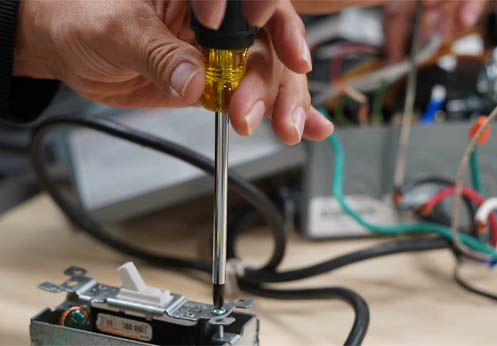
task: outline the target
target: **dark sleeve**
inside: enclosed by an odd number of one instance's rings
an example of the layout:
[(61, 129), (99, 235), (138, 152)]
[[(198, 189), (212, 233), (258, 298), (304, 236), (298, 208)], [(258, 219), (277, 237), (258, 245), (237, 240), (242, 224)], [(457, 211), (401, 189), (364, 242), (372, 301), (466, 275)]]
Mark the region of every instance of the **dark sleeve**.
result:
[(0, 0), (0, 119), (15, 123), (25, 123), (30, 122), (36, 119), (50, 103), (58, 89), (59, 82), (51, 80), (38, 80), (29, 78), (17, 77), (12, 76), (13, 69), (14, 53), (18, 9), (21, 0)]

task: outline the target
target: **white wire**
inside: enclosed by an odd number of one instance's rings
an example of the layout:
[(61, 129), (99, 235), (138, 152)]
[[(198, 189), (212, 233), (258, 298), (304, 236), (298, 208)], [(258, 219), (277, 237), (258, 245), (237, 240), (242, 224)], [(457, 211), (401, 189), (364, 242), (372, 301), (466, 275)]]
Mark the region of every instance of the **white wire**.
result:
[(483, 204), (480, 205), (475, 216), (475, 220), (480, 223), (484, 224), (485, 226), (488, 224), (488, 220), (489, 214), (495, 210), (497, 210), (497, 197), (493, 197), (495, 198), (490, 198), (486, 200)]
[(486, 120), (473, 137), (468, 144), (463, 155), (458, 167), (455, 185), (455, 190), (453, 198), (452, 220), (451, 224), (453, 241), (455, 247), (457, 248), (465, 254), (477, 260), (492, 261), (493, 257), (487, 255), (473, 250), (462, 243), (459, 239), (458, 234), (459, 220), (461, 204), (461, 199), (464, 175), (472, 152), (474, 151), (478, 141), (483, 134), (485, 130), (497, 116), (497, 106), (491, 113)]
[(411, 47), (411, 55), (409, 61), (411, 65), (411, 69), (408, 75), (406, 90), (406, 94), (398, 144), (394, 172), (394, 188), (397, 189), (401, 187), (404, 183), (407, 158), (407, 150), (409, 141), (411, 124), (416, 96), (418, 67), (416, 64), (416, 53), (418, 52), (421, 40), (421, 18), (423, 11), (422, 5), (420, 1), (418, 1), (416, 9), (413, 37)]

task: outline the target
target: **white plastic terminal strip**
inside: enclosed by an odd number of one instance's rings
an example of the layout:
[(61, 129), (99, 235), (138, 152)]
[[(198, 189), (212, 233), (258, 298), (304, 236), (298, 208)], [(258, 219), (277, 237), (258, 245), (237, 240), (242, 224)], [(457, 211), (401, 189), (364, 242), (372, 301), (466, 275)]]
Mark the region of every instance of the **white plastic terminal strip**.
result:
[(127, 262), (118, 268), (117, 271), (120, 277), (123, 286), (120, 290), (117, 296), (118, 299), (132, 301), (149, 305), (163, 306), (169, 303), (173, 297), (171, 295), (169, 290), (164, 290), (154, 287), (150, 287), (146, 285), (133, 262)]

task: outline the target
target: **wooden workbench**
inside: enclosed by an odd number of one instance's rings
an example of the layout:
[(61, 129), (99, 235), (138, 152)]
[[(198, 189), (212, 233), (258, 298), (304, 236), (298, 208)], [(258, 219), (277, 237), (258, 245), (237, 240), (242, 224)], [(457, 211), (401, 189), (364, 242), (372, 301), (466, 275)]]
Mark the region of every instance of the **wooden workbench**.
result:
[[(469, 294), (454, 283), (452, 277), (454, 261), (448, 251), (441, 250), (422, 254), (399, 255), (367, 261), (311, 280), (293, 283), (283, 287), (302, 287), (328, 285), (340, 285), (354, 289), (368, 301), (371, 312), (371, 321), (365, 345), (480, 345), (497, 344), (494, 327), (497, 319), (497, 305), (491, 301)], [(50, 294), (35, 288), (42, 281), (62, 282), (65, 278), (61, 271), (73, 264), (87, 268), (90, 276), (104, 283), (120, 285), (115, 268), (130, 259), (106, 248), (83, 233), (74, 230), (46, 195), (41, 195), (0, 218), (0, 345), (25, 345), (29, 343), (28, 325), (31, 316), (48, 306), (54, 306), (64, 299), (64, 294)], [(257, 298), (253, 310), (261, 319), (261, 345), (338, 345), (342, 343), (350, 329), (353, 318), (351, 307), (339, 301), (288, 302)], [(210, 200), (203, 200), (160, 214), (156, 214), (126, 224), (115, 231), (126, 237), (168, 252), (193, 256), (205, 255), (209, 252), (210, 217), (211, 213)], [(136, 261), (137, 266), (148, 285), (166, 288), (185, 295), (190, 299), (210, 302), (209, 277), (203, 274), (165, 270)], [(356, 240), (329, 242), (309, 242), (292, 235), (283, 267), (289, 268), (312, 263), (378, 242), (378, 240)], [(248, 261), (263, 258), (270, 250), (270, 241), (262, 234), (244, 236), (239, 250)], [(497, 276), (489, 270), (480, 270), (471, 273), (478, 283), (497, 290)]]

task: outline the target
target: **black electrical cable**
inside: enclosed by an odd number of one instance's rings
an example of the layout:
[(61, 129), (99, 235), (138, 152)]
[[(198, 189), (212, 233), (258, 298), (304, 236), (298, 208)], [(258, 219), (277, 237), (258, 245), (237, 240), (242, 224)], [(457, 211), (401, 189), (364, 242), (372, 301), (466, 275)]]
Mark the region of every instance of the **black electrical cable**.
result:
[[(215, 168), (213, 161), (189, 149), (166, 140), (113, 121), (109, 119), (96, 117), (83, 117), (57, 116), (45, 120), (36, 127), (33, 132), (31, 146), (31, 161), (41, 183), (56, 203), (69, 217), (76, 224), (93, 237), (111, 247), (132, 256), (161, 265), (172, 267), (195, 269), (208, 272), (212, 269), (209, 262), (161, 255), (141, 249), (118, 239), (103, 230), (85, 211), (71, 203), (58, 188), (45, 167), (42, 154), (43, 140), (47, 133), (57, 128), (75, 126), (89, 128), (175, 157), (191, 164), (203, 170), (209, 174), (214, 174)], [(284, 256), (286, 245), (286, 236), (281, 215), (276, 207), (263, 193), (245, 179), (230, 171), (228, 180), (231, 188), (252, 205), (262, 216), (269, 225), (275, 240), (271, 259), (263, 267), (264, 271), (276, 268)]]
[[(276, 272), (276, 268), (282, 260), (286, 245), (286, 236), (281, 215), (276, 207), (266, 196), (250, 183), (230, 171), (229, 178), (230, 187), (251, 204), (240, 209), (245, 216), (241, 218), (230, 216), (228, 251), (231, 257), (236, 257), (235, 241), (241, 229), (262, 217), (270, 226), (275, 243), (271, 260), (261, 269), (246, 268), (245, 276), (238, 278), (240, 286), (244, 290), (268, 297), (280, 299), (314, 299), (337, 298), (344, 300), (352, 306), (356, 314), (354, 325), (346, 342), (347, 345), (360, 345), (366, 332), (369, 320), (369, 310), (364, 300), (354, 292), (344, 288), (336, 287), (288, 290), (269, 289), (261, 286), (261, 282), (278, 282), (298, 280), (325, 273), (349, 264), (380, 256), (406, 252), (439, 249), (449, 246), (450, 242), (446, 239), (432, 238), (421, 238), (398, 241), (378, 245), (346, 255), (309, 267), (283, 272)], [(83, 210), (70, 202), (58, 188), (45, 167), (42, 154), (43, 139), (48, 132), (60, 127), (77, 126), (89, 128), (175, 157), (191, 164), (210, 174), (214, 173), (214, 162), (182, 146), (104, 118), (81, 118), (60, 116), (47, 119), (38, 125), (33, 132), (31, 148), (31, 158), (33, 166), (41, 183), (61, 209), (69, 216), (72, 221), (92, 236), (111, 247), (132, 256), (160, 265), (210, 271), (211, 265), (205, 261), (173, 257), (153, 253), (128, 244), (108, 234)], [(237, 221), (240, 227), (234, 227)]]
[[(409, 252), (414, 252), (434, 250), (449, 248), (451, 245), (451, 241), (443, 237), (430, 237), (428, 238), (414, 238), (391, 241), (383, 243), (342, 255), (320, 263), (302, 268), (280, 272), (276, 271), (254, 270), (249, 268), (245, 269), (243, 280), (247, 282), (258, 283), (280, 283), (300, 280), (327, 273), (351, 264), (379, 257)], [(238, 207), (232, 222), (229, 223), (230, 235), (228, 238), (228, 252), (231, 257), (238, 258), (235, 245), (235, 240), (241, 232), (244, 229), (258, 220), (258, 216), (256, 212), (248, 206), (244, 205)]]
[[(450, 247), (451, 243), (448, 239), (441, 237), (435, 238), (420, 238), (400, 240), (381, 244), (340, 256), (319, 264), (300, 269), (281, 272), (274, 272), (254, 271), (250, 269), (246, 269), (243, 277), (238, 280), (240, 288), (253, 294), (275, 299), (317, 299), (332, 298), (338, 295), (353, 307), (355, 314), (354, 324), (344, 345), (360, 345), (365, 337), (369, 322), (369, 309), (366, 302), (356, 293), (346, 288), (336, 287), (309, 289), (293, 289), (287, 290), (263, 288), (260, 284), (261, 282), (272, 283), (277, 283), (299, 280), (326, 273), (354, 263), (382, 256), (411, 252), (443, 249)], [(260, 219), (257, 214), (250, 206), (242, 204), (236, 207), (229, 224), (230, 230), (230, 236), (228, 240), (228, 252), (236, 258), (235, 238), (248, 226)]]
[(475, 287), (470, 284), (464, 279), (461, 276), (460, 271), (461, 263), (461, 259), (458, 259), (455, 267), (454, 270), (453, 276), (455, 281), (459, 286), (468, 291), (474, 294), (490, 299), (494, 301), (497, 301), (497, 294), (494, 294), (490, 292), (485, 291)]
[(353, 326), (344, 344), (348, 346), (361, 345), (366, 334), (369, 324), (369, 309), (365, 300), (359, 295), (350, 289), (339, 287), (331, 287), (304, 289), (272, 289), (264, 288), (260, 286), (252, 284), (244, 283), (242, 286), (245, 291), (261, 296), (276, 299), (286, 300), (315, 299), (322, 299), (339, 298), (345, 301), (354, 309), (355, 315)]
[(421, 238), (417, 239), (401, 240), (383, 243), (337, 257), (321, 263), (303, 268), (279, 272), (254, 271), (247, 268), (244, 278), (245, 280), (270, 283), (285, 282), (300, 280), (329, 272), (351, 264), (374, 258), (402, 253), (444, 249), (450, 247), (450, 241), (445, 238), (435, 238)]
[[(209, 263), (203, 261), (166, 256), (152, 253), (128, 244), (114, 237), (102, 230), (98, 224), (84, 211), (71, 203), (63, 194), (52, 180), (44, 164), (42, 153), (43, 139), (47, 133), (57, 128), (71, 126), (78, 126), (92, 129), (174, 156), (200, 168), (213, 175), (214, 169), (214, 162), (188, 149), (157, 137), (128, 127), (110, 120), (101, 118), (77, 118), (60, 116), (47, 119), (36, 127), (33, 133), (31, 148), (31, 158), (33, 166), (42, 186), (46, 189), (56, 203), (69, 217), (76, 224), (96, 239), (113, 248), (132, 256), (160, 265), (210, 271), (211, 267)], [(346, 345), (360, 345), (366, 332), (369, 320), (369, 312), (367, 305), (361, 297), (352, 291), (342, 288), (305, 289), (292, 292), (281, 290), (268, 290), (241, 282), (241, 287), (245, 289), (256, 289), (262, 294), (270, 294), (275, 298), (288, 299), (292, 296), (296, 299), (339, 298), (352, 305), (356, 314), (354, 325), (347, 340)], [(260, 270), (265, 271), (274, 271), (283, 257), (286, 245), (286, 236), (281, 216), (278, 210), (266, 196), (251, 184), (230, 171), (228, 179), (231, 187), (235, 190), (256, 209), (264, 217), (271, 227), (275, 241), (273, 254), (270, 261)]]

